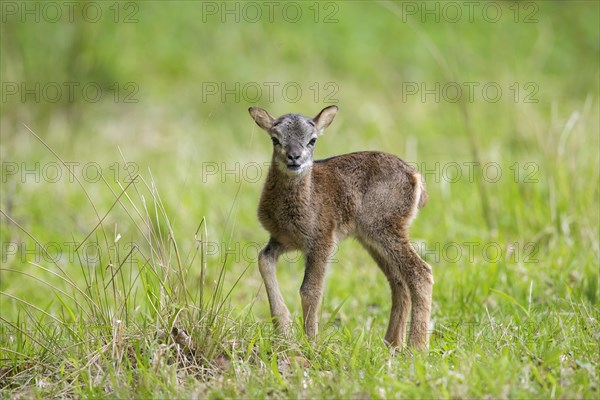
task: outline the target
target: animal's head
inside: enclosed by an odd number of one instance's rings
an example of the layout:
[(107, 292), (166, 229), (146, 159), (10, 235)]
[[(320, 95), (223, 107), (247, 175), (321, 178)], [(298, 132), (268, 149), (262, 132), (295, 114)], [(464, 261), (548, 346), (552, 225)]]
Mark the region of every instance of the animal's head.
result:
[(275, 162), (280, 169), (290, 175), (298, 175), (312, 167), (314, 149), (317, 139), (330, 124), (333, 120), (338, 110), (337, 106), (333, 105), (323, 109), (316, 117), (312, 118), (299, 114), (286, 114), (277, 118), (272, 117), (267, 111), (261, 108), (249, 107), (250, 114), (257, 124), (268, 133), (272, 140), (274, 149), (273, 156)]

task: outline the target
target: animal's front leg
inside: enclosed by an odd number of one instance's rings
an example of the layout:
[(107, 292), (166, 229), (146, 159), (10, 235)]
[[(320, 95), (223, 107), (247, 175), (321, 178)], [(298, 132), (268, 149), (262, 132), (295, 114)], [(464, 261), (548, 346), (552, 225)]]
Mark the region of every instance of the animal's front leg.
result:
[(318, 313), (323, 293), (323, 283), (329, 257), (333, 248), (333, 244), (329, 243), (324, 246), (322, 242), (318, 249), (307, 252), (306, 257), (306, 263), (304, 279), (300, 289), (304, 321), (304, 327), (306, 335), (311, 338), (315, 337), (318, 330)]
[(277, 280), (276, 269), (277, 260), (283, 251), (282, 245), (272, 238), (271, 238), (266, 247), (260, 252), (258, 260), (259, 268), (266, 290), (270, 306), (271, 313), (275, 326), (282, 331), (285, 335), (289, 335), (291, 328), (291, 319), (290, 314), (281, 294)]

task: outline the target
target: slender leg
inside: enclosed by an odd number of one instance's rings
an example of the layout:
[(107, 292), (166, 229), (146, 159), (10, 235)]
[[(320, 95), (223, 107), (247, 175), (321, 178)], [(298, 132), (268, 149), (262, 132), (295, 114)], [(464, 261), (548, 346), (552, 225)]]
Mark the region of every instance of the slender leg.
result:
[(304, 279), (300, 289), (300, 293), (302, 305), (304, 321), (304, 327), (306, 335), (311, 338), (315, 337), (318, 330), (318, 312), (323, 293), (323, 283), (329, 257), (333, 247), (333, 243), (324, 244), (321, 240), (319, 250), (309, 252), (306, 256), (306, 262)]
[(429, 335), (429, 324), (431, 312), (432, 298), (433, 278), (430, 266), (424, 261), (420, 257), (407, 242), (404, 247), (403, 258), (405, 261), (404, 266), (411, 266), (404, 271), (411, 296), (412, 302), (411, 324), (410, 327), (408, 344), (413, 347), (419, 349), (425, 349), (428, 347)]
[(363, 241), (363, 245), (387, 277), (390, 286), (392, 298), (392, 304), (389, 322), (386, 334), (385, 339), (389, 346), (395, 348), (401, 348), (404, 344), (407, 321), (411, 306), (410, 293), (405, 283), (398, 272), (392, 269), (392, 264), (377, 250)]
[(411, 308), (411, 301), (408, 289), (403, 281), (398, 281), (400, 282), (389, 280), (392, 294), (392, 308), (390, 314), (390, 320), (385, 338), (390, 347), (401, 348), (404, 344), (406, 328), (409, 312)]
[[(411, 320), (408, 341), (409, 346), (419, 349), (425, 349), (428, 345), (429, 322), (431, 311), (433, 278), (431, 268), (414, 250), (408, 241), (406, 233), (401, 224), (395, 226), (391, 225), (386, 229), (371, 229), (362, 236), (368, 238), (366, 246), (379, 264), (387, 265), (384, 270), (392, 288), (392, 310), (386, 340), (393, 346), (401, 342), (404, 330), (402, 325), (406, 323), (408, 308), (403, 306), (408, 302), (405, 297), (409, 294), (411, 307)], [(369, 242), (374, 246), (368, 246)]]
[(272, 237), (266, 247), (260, 252), (258, 260), (259, 268), (266, 290), (270, 306), (271, 313), (275, 326), (288, 336), (291, 330), (291, 319), (290, 314), (281, 294), (277, 280), (276, 271), (276, 264), (279, 257), (283, 251), (283, 247), (277, 242)]

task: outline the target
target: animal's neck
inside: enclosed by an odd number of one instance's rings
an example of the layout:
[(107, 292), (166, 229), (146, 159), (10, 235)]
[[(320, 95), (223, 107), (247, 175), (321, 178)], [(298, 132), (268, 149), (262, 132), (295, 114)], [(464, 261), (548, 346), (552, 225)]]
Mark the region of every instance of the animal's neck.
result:
[(312, 166), (298, 174), (293, 174), (283, 170), (276, 163), (274, 159), (269, 170), (269, 175), (268, 180), (272, 189), (284, 191), (287, 194), (299, 195), (303, 197), (309, 197), (311, 192), (312, 182)]

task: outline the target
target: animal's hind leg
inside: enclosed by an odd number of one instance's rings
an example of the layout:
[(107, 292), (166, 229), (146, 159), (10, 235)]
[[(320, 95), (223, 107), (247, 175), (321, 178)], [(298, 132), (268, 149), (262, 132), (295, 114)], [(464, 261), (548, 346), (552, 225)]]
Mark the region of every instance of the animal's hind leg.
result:
[[(428, 346), (429, 323), (431, 312), (433, 278), (430, 266), (419, 257), (410, 244), (402, 227), (388, 227), (387, 229), (371, 230), (368, 235), (370, 243), (374, 244), (376, 254), (381, 253), (380, 258), (387, 262), (388, 267), (384, 270), (392, 287), (393, 299), (392, 314), (386, 338), (390, 343), (394, 343), (393, 339), (400, 337), (401, 333), (394, 334), (399, 331), (396, 327), (406, 320), (407, 307), (401, 307), (407, 302), (403, 297), (406, 293), (406, 287), (410, 296), (411, 312), (411, 318), (408, 345), (422, 350)], [(402, 282), (401, 286), (395, 285)]]
[(433, 277), (431, 267), (419, 256), (408, 242), (404, 242), (403, 249), (401, 256), (401, 271), (405, 279), (410, 292), (412, 303), (411, 321), (409, 335), (408, 344), (413, 347), (420, 349), (424, 349), (428, 347), (429, 331), (429, 323), (431, 314), (432, 300)]
[(364, 246), (386, 276), (390, 285), (392, 300), (392, 304), (389, 322), (385, 337), (385, 341), (393, 348), (402, 347), (405, 339), (405, 335), (407, 320), (411, 305), (410, 293), (398, 270), (393, 268), (393, 264), (388, 261), (384, 255), (373, 247), (363, 242)]
[(392, 309), (390, 315), (390, 320), (386, 334), (386, 341), (393, 347), (402, 347), (405, 339), (406, 326), (409, 312), (411, 308), (411, 301), (408, 289), (402, 280), (398, 281), (394, 280), (395, 281), (390, 281), (390, 285), (392, 294)]

